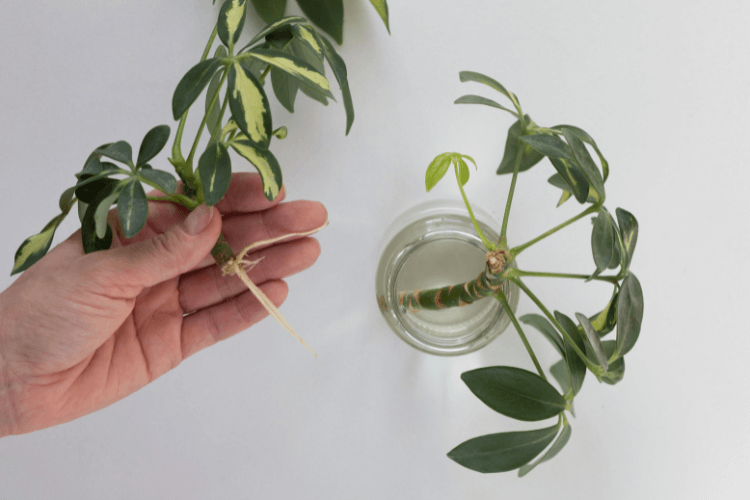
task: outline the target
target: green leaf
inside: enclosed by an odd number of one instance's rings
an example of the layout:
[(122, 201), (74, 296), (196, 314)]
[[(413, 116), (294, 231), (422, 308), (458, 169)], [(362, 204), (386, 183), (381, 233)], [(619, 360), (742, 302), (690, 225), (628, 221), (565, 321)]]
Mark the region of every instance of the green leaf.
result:
[(581, 129), (571, 125), (559, 125), (554, 127), (550, 127), (554, 130), (557, 130), (561, 132), (563, 127), (567, 128), (573, 132), (584, 142), (591, 145), (596, 152), (602, 165), (603, 175), (604, 173), (603, 180), (606, 181), (609, 174), (609, 170), (608, 163), (602, 154), (595, 141), (588, 133)]
[(148, 214), (148, 201), (144, 190), (140, 182), (137, 178), (132, 178), (124, 184), (119, 194), (117, 207), (123, 233), (126, 238), (131, 238), (137, 234), (145, 225)]
[(343, 0), (297, 0), (300, 7), (306, 16), (314, 23), (336, 40), (339, 45), (343, 42)]
[(643, 311), (644, 303), (641, 286), (638, 280), (634, 274), (630, 273), (625, 278), (622, 283), (618, 298), (617, 313), (617, 356), (620, 357), (628, 353), (634, 346), (639, 336), (643, 317)]
[(70, 210), (75, 202), (74, 197), (75, 190), (75, 186), (72, 187), (63, 192), (59, 200), (59, 206), (63, 214), (67, 214)]
[[(614, 385), (621, 381), (624, 376), (625, 370), (625, 366), (624, 357), (620, 357), (609, 364), (608, 371), (601, 376), (602, 381), (610, 385)], [(608, 341), (603, 341), (602, 344), (606, 355), (610, 358), (612, 357), (616, 349), (616, 340), (610, 340)]]
[(176, 192), (177, 182), (174, 176), (170, 172), (157, 169), (147, 168), (149, 169), (142, 169), (138, 172), (139, 178), (150, 181), (158, 186), (158, 189), (167, 194), (173, 194)]
[(569, 440), (572, 432), (571, 427), (566, 420), (560, 433), (552, 445), (543, 456), (532, 464), (527, 464), (521, 467), (518, 474), (519, 477), (523, 477), (538, 465), (553, 458), (562, 450)]
[(552, 157), (548, 157), (551, 162), (564, 182), (567, 186), (565, 189), (573, 194), (579, 203), (586, 203), (589, 192), (589, 183), (576, 164), (565, 159)]
[(14, 257), (14, 265), (11, 272), (11, 276), (24, 271), (40, 260), (48, 251), (51, 245), (56, 230), (67, 214), (63, 213), (58, 215), (45, 225), (41, 232), (26, 239), (17, 250)]
[(354, 120), (354, 111), (351, 93), (349, 87), (346, 66), (343, 59), (338, 54), (331, 43), (323, 36), (317, 37), (323, 44), (325, 56), (339, 84), (343, 99), (347, 118), (346, 135), (348, 135)]
[[(307, 45), (302, 43), (298, 39), (293, 39), (289, 47), (290, 51), (297, 56), (307, 62), (312, 66), (320, 73), (325, 75), (325, 69), (323, 61), (317, 58), (314, 52)], [(324, 105), (328, 106), (328, 101), (326, 96), (318, 92), (305, 84), (299, 83), (300, 90), (306, 95)]]
[(283, 17), (286, 9), (286, 4), (287, 0), (252, 0), (253, 3), (256, 10), (262, 19), (267, 23), (271, 24), (276, 22)]
[(216, 72), (223, 64), (222, 59), (215, 58), (211, 58), (197, 64), (186, 73), (178, 84), (173, 95), (172, 104), (173, 118), (178, 121), (185, 111), (187, 111), (200, 94), (209, 83)]
[(606, 371), (608, 368), (608, 360), (600, 339), (598, 335), (587, 317), (580, 313), (575, 313), (575, 315), (583, 329), (590, 346), (599, 363)]
[[(587, 369), (585, 363), (579, 356), (567, 340), (568, 339), (564, 339), (565, 349), (564, 359), (566, 364), (570, 383), (574, 395), (579, 393), (584, 381)], [(554, 311), (555, 318), (558, 322), (573, 340), (577, 347), (583, 352), (585, 352), (585, 344), (574, 322), (568, 317), (558, 311)]]
[[(511, 93), (504, 88), (500, 83), (490, 77), (487, 76), (480, 73), (469, 71), (461, 71), (459, 74), (461, 83), (462, 82), (472, 81), (484, 84), (496, 90), (504, 95), (513, 102), (514, 98), (511, 97)], [(516, 97), (514, 101), (518, 102)]]
[(461, 377), (472, 392), (483, 402), (495, 411), (512, 418), (525, 421), (537, 421), (552, 417), (564, 411), (566, 402), (553, 386), (536, 374), (520, 368), (504, 366), (495, 366), (477, 369), (462, 373)]
[(328, 81), (325, 76), (316, 71), (314, 67), (305, 61), (295, 56), (287, 54), (281, 51), (273, 49), (258, 49), (250, 49), (247, 55), (269, 64), (285, 72), (290, 76), (322, 93), (328, 97), (333, 98)]
[(256, 78), (246, 69), (237, 63), (233, 63), (230, 70), (228, 87), (229, 97), (229, 105), (234, 119), (242, 132), (258, 147), (267, 149), (272, 131), (272, 121), (268, 99), (263, 88)]
[(225, 46), (232, 48), (237, 42), (243, 29), (247, 12), (247, 4), (246, 0), (226, 0), (221, 7), (217, 23), (218, 33), (220, 39)]
[(562, 190), (562, 194), (557, 206), (558, 207), (568, 200), (572, 195), (569, 190), (571, 189), (567, 183), (562, 177), (559, 173), (555, 173), (548, 179), (548, 183)]
[(97, 193), (96, 197), (87, 205), (85, 213), (81, 222), (81, 234), (83, 249), (86, 254), (101, 250), (105, 250), (110, 248), (113, 238), (113, 233), (111, 227), (106, 221), (106, 217), (111, 201), (107, 202), (107, 209), (105, 212), (105, 217), (106, 231), (103, 238), (97, 237), (96, 224), (96, 213), (98, 208), (106, 199), (110, 197), (119, 184), (113, 184)]
[(249, 141), (243, 140), (235, 140), (230, 143), (231, 147), (238, 153), (254, 165), (261, 177), (264, 194), (269, 201), (273, 201), (277, 196), (281, 188), (283, 180), (280, 166), (276, 158), (270, 151), (256, 148)]
[(538, 152), (545, 156), (575, 161), (573, 154), (569, 146), (561, 139), (555, 135), (549, 135), (540, 133), (520, 137), (520, 140), (524, 142)]
[(605, 207), (602, 207), (597, 217), (592, 231), (591, 242), (593, 255), (596, 266), (598, 272), (604, 271), (608, 267), (614, 256), (616, 240), (616, 230), (613, 219)]
[(452, 158), (451, 153), (444, 153), (435, 157), (435, 159), (431, 162), (426, 171), (425, 181), (426, 191), (428, 192), (443, 178), (451, 164)]
[(294, 105), (299, 88), (299, 84), (297, 79), (291, 77), (283, 71), (273, 67), (270, 72), (272, 87), (278, 100), (290, 113), (294, 113)]
[(96, 205), (94, 217), (96, 237), (104, 240), (108, 226), (108, 214), (111, 207), (119, 197), (122, 188), (127, 181), (123, 181), (122, 183), (118, 182), (110, 193), (100, 201), (92, 202), (92, 205)]
[[(514, 170), (515, 160), (519, 147), (525, 147), (519, 170), (521, 172), (528, 170), (543, 159), (543, 155), (519, 142), (522, 130), (520, 120), (518, 120), (511, 125), (508, 131), (503, 158), (496, 173), (499, 175), (508, 174), (512, 174)], [(527, 121), (531, 120), (528, 114), (524, 116)]]
[(386, 0), (369, 0), (374, 7), (380, 16), (384, 23), (387, 29), (390, 35), (389, 21), (389, 17), (388, 6)]
[(104, 148), (95, 150), (94, 153), (102, 155), (126, 164), (132, 164), (132, 149), (129, 143), (123, 141), (119, 141)]
[(274, 130), (272, 135), (280, 140), (282, 140), (286, 138), (288, 133), (287, 127), (286, 126), (282, 126), (275, 130)]
[(79, 172), (75, 174), (76, 178), (80, 180), (83, 176), (92, 176), (100, 173), (103, 169), (100, 159), (101, 155), (96, 155), (92, 154), (87, 161), (83, 169)]
[(618, 290), (615, 288), (612, 296), (606, 307), (602, 311), (588, 318), (600, 337), (602, 337), (612, 331), (616, 324)]
[(281, 28), (296, 23), (303, 23), (308, 21), (304, 17), (296, 16), (288, 16), (266, 26), (244, 47), (236, 53), (239, 54), (248, 48), (272, 33)]
[(637, 241), (638, 233), (638, 223), (635, 217), (629, 212), (620, 208), (616, 208), (616, 214), (621, 233), (621, 238), (622, 247), (620, 250), (620, 254), (622, 268), (627, 275), (629, 268)]
[(454, 163), (457, 167), (457, 179), (461, 186), (464, 186), (468, 182), (470, 174), (468, 167), (465, 161), (460, 157), (454, 157), (453, 160)]
[(312, 28), (305, 25), (296, 24), (291, 26), (291, 31), (294, 38), (304, 45), (306, 45), (317, 57), (321, 61), (324, 57), (324, 47), (318, 36)]
[(510, 113), (514, 116), (518, 118), (518, 114), (516, 112), (509, 109), (490, 99), (481, 96), (475, 95), (464, 95), (454, 101), (454, 104), (480, 104), (500, 109), (506, 111)]
[(599, 170), (585, 146), (582, 140), (577, 136), (575, 132), (567, 128), (563, 127), (562, 132), (572, 151), (576, 161), (585, 177), (586, 177), (590, 184), (600, 195), (602, 200), (605, 198), (604, 182)]
[(146, 135), (143, 140), (140, 147), (138, 158), (136, 165), (140, 166), (145, 164), (155, 157), (161, 151), (168, 141), (170, 134), (170, 127), (167, 125), (161, 125), (151, 129)]
[[(221, 112), (220, 98), (213, 102), (213, 106), (211, 106), (213, 98), (221, 83), (224, 72), (216, 72), (210, 81), (205, 97), (205, 105), (204, 109), (206, 114), (206, 126), (209, 133), (212, 135), (219, 121)], [(228, 56), (225, 48), (223, 45), (219, 45), (216, 50), (214, 57), (217, 58), (224, 58)]]
[(112, 175), (106, 172), (102, 172), (96, 176), (84, 180), (75, 186), (75, 194), (77, 198), (83, 202), (88, 204), (92, 203), (98, 194), (102, 191), (118, 184), (120, 181), (116, 179), (111, 179), (105, 176), (108, 175)]
[(550, 427), (532, 431), (510, 432), (484, 435), (465, 441), (449, 452), (447, 456), (459, 464), (474, 471), (485, 473), (505, 472), (516, 469), (529, 462), (543, 451), (552, 441), (555, 437), (559, 428), (559, 424)]
[(548, 320), (543, 316), (536, 314), (527, 314), (520, 317), (520, 321), (524, 323), (532, 326), (545, 336), (555, 348), (561, 356), (565, 357), (563, 339)]
[(231, 178), (231, 161), (227, 150), (223, 143), (219, 142), (214, 142), (209, 144), (199, 160), (198, 171), (200, 178), (205, 202), (207, 206), (212, 206), (218, 203), (226, 193), (230, 184)]

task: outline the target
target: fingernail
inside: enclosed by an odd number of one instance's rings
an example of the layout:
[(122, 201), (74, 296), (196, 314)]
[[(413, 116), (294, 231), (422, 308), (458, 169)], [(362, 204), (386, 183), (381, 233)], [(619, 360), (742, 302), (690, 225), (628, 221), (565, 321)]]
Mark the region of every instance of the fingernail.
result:
[(197, 235), (206, 229), (210, 223), (213, 215), (213, 207), (209, 207), (205, 204), (201, 204), (192, 211), (185, 220), (186, 231), (192, 235)]

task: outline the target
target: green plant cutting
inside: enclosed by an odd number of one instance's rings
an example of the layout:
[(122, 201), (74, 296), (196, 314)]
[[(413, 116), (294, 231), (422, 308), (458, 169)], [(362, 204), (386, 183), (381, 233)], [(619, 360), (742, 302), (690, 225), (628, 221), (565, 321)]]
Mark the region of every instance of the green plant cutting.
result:
[[(573, 404), (588, 371), (600, 382), (614, 385), (623, 378), (625, 367), (624, 357), (634, 346), (639, 336), (643, 314), (643, 297), (640, 283), (630, 269), (638, 235), (638, 222), (630, 212), (617, 207), (614, 218), (605, 206), (605, 182), (609, 175), (609, 165), (593, 138), (582, 129), (571, 125), (539, 126), (524, 112), (516, 95), (491, 78), (475, 72), (460, 72), (460, 81), (482, 83), (497, 91), (509, 101), (508, 106), (478, 95), (467, 95), (455, 100), (456, 104), (481, 104), (505, 111), (517, 118), (508, 130), (504, 154), (496, 174), (512, 176), (498, 243), (488, 240), (479, 227), (464, 189), (470, 175), (469, 162), (476, 164), (471, 157), (457, 153), (444, 153), (437, 156), (427, 168), (425, 181), (428, 192), (452, 169), (471, 220), (487, 251), (485, 271), (465, 282), (434, 289), (401, 292), (398, 298), (403, 309), (414, 312), (424, 309), (436, 310), (462, 306), (487, 298), (499, 301), (518, 333), (536, 369), (536, 373), (513, 366), (492, 366), (464, 372), (461, 377), (471, 391), (490, 408), (503, 415), (522, 421), (538, 421), (557, 418), (555, 425), (536, 430), (483, 435), (463, 442), (448, 453), (448, 457), (464, 467), (484, 473), (516, 470), (522, 476), (560, 452), (571, 436), (571, 426), (565, 412), (574, 413)], [(580, 213), (525, 243), (511, 248), (507, 246), (506, 230), (519, 173), (527, 171), (547, 157), (556, 171), (547, 181), (562, 191), (557, 207), (572, 198), (587, 207)], [(577, 274), (519, 269), (509, 265), (525, 250), (589, 215), (593, 216), (591, 243), (594, 265), (593, 272)], [(550, 310), (525, 283), (525, 279), (536, 277), (604, 282), (613, 286), (605, 307), (591, 317), (575, 311), (576, 322), (562, 312)], [(521, 323), (532, 327), (542, 334), (562, 358), (548, 370), (560, 386), (561, 392), (550, 383), (527, 339)], [(543, 314), (529, 314), (516, 318), (502, 289), (505, 280), (514, 283), (533, 301)], [(615, 339), (604, 338), (616, 329)], [(599, 161), (598, 165), (588, 148), (592, 148)]]
[[(227, 192), (232, 174), (230, 150), (251, 163), (260, 174), (265, 198), (274, 200), (282, 188), (282, 172), (278, 161), (270, 149), (272, 139), (284, 139), (288, 133), (285, 125), (274, 129), (269, 102), (263, 83), (270, 74), (274, 93), (283, 106), (292, 112), (298, 89), (325, 104), (334, 97), (325, 74), (324, 61), (328, 63), (340, 87), (346, 114), (346, 131), (347, 135), (355, 118), (345, 63), (330, 42), (302, 17), (294, 16), (282, 18), (264, 28), (242, 47), (238, 47), (247, 14), (248, 0), (227, 0), (222, 7), (199, 63), (189, 69), (178, 83), (172, 99), (173, 118), (179, 121), (169, 160), (181, 181), (183, 193), (177, 193), (177, 180), (170, 172), (154, 168), (150, 164), (168, 142), (171, 131), (169, 125), (159, 125), (148, 131), (141, 143), (138, 155), (134, 160), (131, 145), (125, 141), (104, 144), (93, 151), (76, 177), (75, 185), (64, 191), (59, 200), (60, 213), (37, 234), (25, 240), (17, 250), (11, 275), (25, 271), (48, 252), (57, 229), (77, 201), (83, 248), (86, 253), (109, 249), (113, 239), (112, 229), (107, 220), (109, 210), (115, 204), (124, 236), (131, 239), (143, 228), (147, 220), (149, 201), (177, 203), (191, 211), (201, 204), (212, 206), (218, 203)], [(210, 252), (224, 275), (237, 274), (274, 318), (312, 352), (263, 293), (247, 276), (245, 268), (257, 263), (243, 260), (247, 251), (286, 238), (312, 234), (323, 227), (311, 232), (290, 234), (271, 240), (252, 243), (235, 256), (223, 233)], [(189, 111), (197, 106), (202, 117), (196, 136), (187, 150), (183, 148), (183, 134)], [(158, 189), (165, 196), (146, 196), (142, 183)], [(199, 155), (199, 145), (204, 132), (209, 139)], [(196, 105), (197, 98), (205, 91), (205, 104)], [(209, 58), (218, 34), (220, 43)]]
[[(343, 0), (297, 0), (298, 4), (306, 16), (339, 44), (343, 44), (343, 32), (344, 10)], [(251, 0), (257, 12), (264, 21), (270, 24), (274, 23), (284, 17), (288, 0)], [(382, 19), (390, 34), (388, 7), (386, 0), (369, 0)]]

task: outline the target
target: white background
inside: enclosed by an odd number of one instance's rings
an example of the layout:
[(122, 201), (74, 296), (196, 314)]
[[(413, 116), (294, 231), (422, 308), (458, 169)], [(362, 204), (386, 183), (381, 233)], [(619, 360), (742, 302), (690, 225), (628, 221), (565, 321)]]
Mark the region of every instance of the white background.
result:
[[(343, 55), (348, 67), (357, 120), (347, 138), (342, 101), (323, 107), (302, 95), (292, 116), (272, 99), (274, 125), (287, 124), (290, 136), (273, 149), (283, 168), (289, 199), (320, 199), (329, 209), (330, 226), (318, 236), (324, 252), (313, 269), (289, 279), (290, 294), (281, 311), (319, 355), (317, 360), (270, 319), (192, 358), (131, 397), (76, 421), (31, 434), (0, 439), (0, 499), (238, 499), (355, 498), (360, 499), (557, 498), (744, 498), (749, 485), (750, 397), (748, 310), (748, 146), (750, 7), (747, 1), (597, 1), (537, 2), (390, 0), (392, 37), (366, 0), (346, 0)], [(562, 453), (521, 480), (512, 473), (482, 475), (456, 465), (445, 454), (464, 440), (483, 434), (551, 425), (517, 422), (492, 412), (458, 378), (466, 370), (500, 363), (533, 369), (516, 333), (510, 329), (483, 351), (450, 360), (419, 353), (395, 337), (380, 316), (374, 295), (374, 276), (381, 235), (394, 218), (419, 202), (460, 196), (452, 178), (427, 195), (423, 172), (434, 155), (450, 150), (472, 155), (480, 165), (467, 186), (469, 198), (500, 221), (510, 178), (495, 175), (512, 117), (496, 109), (451, 104), (469, 92), (501, 100), (488, 86), (458, 82), (461, 69), (488, 73), (515, 93), (538, 125), (574, 124), (590, 132), (611, 164), (607, 207), (629, 209), (640, 221), (640, 234), (632, 268), (645, 290), (645, 315), (640, 340), (628, 357), (625, 379), (614, 388), (588, 378), (577, 400), (572, 438)], [(178, 80), (199, 58), (219, 9), (208, 0), (1, 1), (0, 11), (0, 130), (2, 189), (1, 289), (14, 281), (9, 275), (17, 247), (58, 213), (57, 202), (92, 149), (102, 143), (128, 139), (136, 148), (147, 129), (171, 120), (171, 97)], [(508, 233), (511, 245), (523, 242), (581, 210), (574, 200), (555, 210), (559, 191), (545, 183), (554, 170), (546, 160), (520, 177)], [(518, 265), (531, 270), (591, 272), (590, 224), (586, 219), (523, 254)], [(610, 296), (608, 286), (529, 278), (527, 282), (550, 307), (569, 314), (597, 312)], [(531, 341), (546, 368), (555, 361), (555, 351), (532, 330)], [(74, 210), (56, 234), (55, 245), (80, 226)], [(263, 25), (253, 12), (244, 39)], [(518, 313), (538, 312), (524, 296)], [(171, 170), (163, 153), (153, 166)], [(300, 13), (293, 1), (287, 13)]]

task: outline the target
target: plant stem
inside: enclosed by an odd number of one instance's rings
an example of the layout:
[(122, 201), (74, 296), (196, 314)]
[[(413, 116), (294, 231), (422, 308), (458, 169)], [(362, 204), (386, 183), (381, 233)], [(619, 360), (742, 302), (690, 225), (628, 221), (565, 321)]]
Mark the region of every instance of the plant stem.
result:
[(269, 73), (271, 69), (271, 65), (269, 64), (262, 74), (259, 79), (259, 82), (262, 84)]
[[(555, 273), (545, 272), (539, 272), (527, 271), (516, 269), (515, 272), (518, 276), (525, 277), (537, 277), (560, 278), (582, 279), (587, 280), (591, 278), (590, 275), (582, 274)], [(613, 284), (617, 283), (617, 276), (598, 276), (593, 278), (593, 280), (601, 281), (605, 281)]]
[[(179, 162), (183, 162), (184, 160), (181, 149), (181, 142), (186, 122), (189, 109), (187, 109), (180, 119), (172, 150), (172, 156), (175, 161)], [(212, 45), (218, 32), (218, 23), (214, 28), (212, 33), (210, 36), (201, 58), (201, 62), (205, 61)], [(187, 175), (192, 176), (192, 165), (186, 167), (190, 169)]]
[(557, 328), (568, 343), (592, 373), (599, 378), (601, 374), (600, 371), (600, 367), (591, 362), (585, 354), (580, 349), (568, 333), (544, 305), (528, 288), (517, 276), (511, 274), (508, 279), (519, 286), (544, 313), (552, 324)]
[(540, 376), (546, 381), (547, 379), (521, 327), (512, 310), (502, 289), (499, 289), (493, 297), (497, 299), (502, 305), (506, 313), (510, 318), (516, 329)]
[(215, 130), (213, 132), (211, 139), (212, 141), (216, 141), (220, 140), (221, 132), (223, 128), (222, 125), (223, 117), (225, 113), (227, 107), (228, 101), (228, 91), (225, 96)]
[[(200, 125), (195, 139), (186, 163), (187, 167), (192, 169), (193, 160), (207, 119), (207, 113), (205, 113)], [(227, 78), (229, 71), (225, 69), (221, 80), (207, 109), (211, 109), (214, 105), (219, 96), (222, 87)]]
[(527, 248), (549, 236), (564, 228), (580, 219), (599, 210), (600, 204), (598, 203), (593, 205), (579, 214), (566, 221), (537, 237), (522, 245), (512, 248), (510, 251), (511, 256), (515, 257)]
[(502, 225), (500, 237), (502, 241), (506, 235), (508, 221), (512, 202), (516, 183), (525, 147), (522, 143), (519, 147), (514, 164), (514, 169), (510, 188), (506, 204), (504, 216)]
[(170, 196), (159, 196), (157, 197), (147, 196), (147, 200), (153, 201), (157, 201), (172, 202), (183, 206), (192, 211), (196, 207), (199, 205), (197, 202), (184, 195), (175, 194)]
[(493, 251), (497, 249), (494, 243), (489, 242), (481, 230), (475, 217), (472, 209), (470, 205), (467, 197), (465, 193), (459, 177), (458, 167), (456, 163), (454, 163), (454, 168), (460, 191), (469, 214), (475, 229), (482, 240), (484, 245), (489, 251)]

